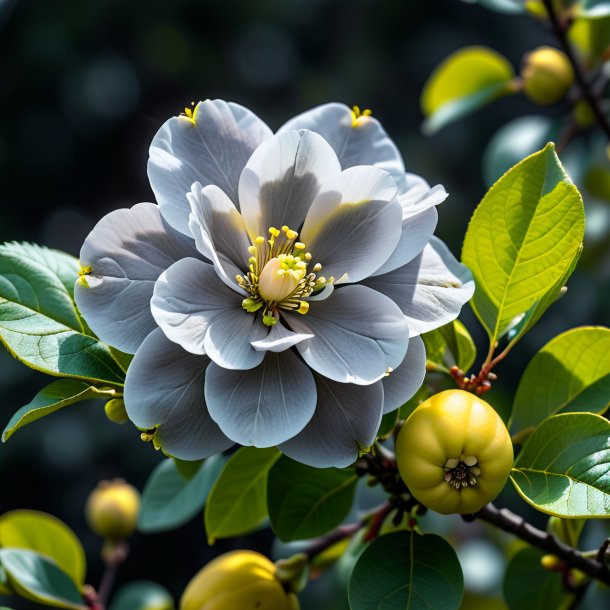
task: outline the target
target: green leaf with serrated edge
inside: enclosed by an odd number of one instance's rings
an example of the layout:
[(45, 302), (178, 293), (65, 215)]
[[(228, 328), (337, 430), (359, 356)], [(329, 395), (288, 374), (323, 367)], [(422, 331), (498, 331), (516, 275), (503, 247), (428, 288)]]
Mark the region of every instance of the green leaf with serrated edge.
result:
[(421, 97), (421, 106), (426, 119), (422, 127), (424, 132), (430, 134), (500, 97), (514, 92), (515, 88), (512, 84), (515, 72), (507, 59), (492, 49), (480, 46), (473, 46), (460, 49), (449, 56), (435, 69), (424, 86)]
[(348, 596), (351, 610), (456, 610), (460, 607), (464, 588), (463, 576), (459, 561), (452, 547), (442, 537), (431, 534), (422, 535), (404, 531), (381, 536), (374, 540), (364, 551), (355, 565), (348, 587)]
[(0, 518), (0, 546), (4, 548), (14, 548), (31, 550), (50, 558), (79, 586), (83, 586), (86, 572), (86, 561), (84, 549), (74, 532), (60, 520), (51, 515), (41, 512), (30, 510), (14, 510), (4, 514)]
[(203, 509), (210, 490), (223, 467), (225, 460), (222, 456), (214, 456), (207, 459), (190, 480), (183, 477), (172, 459), (167, 459), (157, 466), (148, 480), (142, 494), (138, 525), (139, 531), (146, 533), (166, 531), (178, 528), (187, 522)]
[(509, 610), (538, 610), (542, 608), (556, 609), (567, 608), (566, 602), (572, 600), (573, 596), (566, 593), (561, 574), (557, 572), (549, 572), (542, 567), (541, 560), (545, 553), (537, 549), (525, 548), (519, 551), (511, 558), (505, 573), (503, 585), (503, 594)]
[(561, 517), (610, 518), (610, 422), (601, 416), (588, 413), (566, 413), (553, 416), (541, 423), (528, 439), (518, 457), (511, 474), (511, 481), (522, 498), (539, 511)]
[(122, 586), (114, 595), (109, 610), (174, 610), (174, 604), (172, 596), (163, 586), (151, 581), (134, 581)]
[(570, 264), (554, 286), (525, 313), (523, 317), (509, 332), (508, 336), (511, 349), (538, 321), (550, 306), (558, 300), (568, 288), (565, 285), (567, 281), (575, 269), (582, 252), (582, 245), (580, 246)]
[(0, 549), (0, 562), (6, 571), (12, 588), (20, 596), (31, 601), (50, 606), (61, 608), (77, 610), (87, 610), (75, 582), (51, 560), (44, 556), (28, 550), (10, 549)]
[(520, 381), (514, 400), (511, 431), (515, 433), (532, 430), (546, 418), (560, 412), (584, 412), (603, 413), (610, 404), (610, 329), (603, 327), (579, 327), (558, 335), (543, 347), (530, 361)]
[(81, 321), (73, 300), (73, 284), (77, 277), (78, 261), (63, 253), (30, 244), (9, 243), (0, 245), (0, 340), (13, 356), (28, 366), (51, 375), (84, 379), (122, 385), (124, 378), (124, 372), (111, 355), (109, 347), (88, 334)]
[(544, 149), (526, 158), (510, 170), (492, 186), (473, 214), (464, 240), (462, 260), (472, 271), (476, 282), (476, 290), (470, 305), (489, 334), (491, 345), (517, 324), (531, 308), (553, 290), (569, 269), (581, 245), (584, 233), (584, 211), (581, 196), (565, 173), (552, 144), (548, 144)]
[(269, 470), (281, 455), (277, 448), (267, 448), (241, 447), (228, 461), (209, 494), (204, 515), (204, 520), (209, 544), (213, 544), (216, 539), (236, 536), (256, 530), (268, 516), (267, 505), (267, 478)]
[(20, 428), (60, 409), (89, 399), (112, 397), (113, 391), (106, 391), (96, 388), (85, 382), (72, 379), (63, 379), (54, 382), (37, 393), (31, 402), (18, 410), (10, 420), (2, 434), (2, 441), (5, 442)]
[(348, 514), (352, 506), (358, 476), (352, 471), (333, 468), (322, 469), (310, 467), (283, 456), (270, 468), (267, 485), (267, 504), (272, 528), (279, 539), (285, 542), (318, 537), (339, 525)]

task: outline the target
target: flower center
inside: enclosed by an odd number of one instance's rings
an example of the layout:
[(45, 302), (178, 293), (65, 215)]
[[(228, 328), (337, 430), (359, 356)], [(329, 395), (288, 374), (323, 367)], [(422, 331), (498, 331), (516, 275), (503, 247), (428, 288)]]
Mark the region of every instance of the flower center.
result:
[(269, 327), (275, 325), (279, 317), (279, 308), (304, 314), (309, 310), (309, 303), (304, 299), (334, 281), (333, 277), (327, 279), (316, 275), (323, 267), (318, 263), (309, 268), (312, 257), (302, 242), (297, 241), (298, 233), (284, 225), (281, 231), (273, 227), (269, 228), (269, 240), (259, 235), (254, 240), (253, 245), (248, 248), (250, 254), (249, 263), (249, 271), (245, 276), (237, 275), (236, 279), (241, 288), (248, 292), (249, 296), (242, 301), (242, 307), (249, 312), (255, 312), (262, 308), (262, 322)]
[(448, 459), (444, 467), (445, 473), (445, 481), (458, 490), (463, 487), (474, 486), (477, 484), (477, 477), (481, 475), (481, 470), (478, 466), (478, 461), (476, 457), (472, 456), (467, 456), (461, 455), (460, 458), (452, 458)]

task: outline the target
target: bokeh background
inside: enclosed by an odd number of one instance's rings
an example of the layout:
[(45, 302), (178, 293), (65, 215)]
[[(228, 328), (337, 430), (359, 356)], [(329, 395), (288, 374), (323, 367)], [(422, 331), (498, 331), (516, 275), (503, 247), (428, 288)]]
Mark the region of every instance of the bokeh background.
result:
[[(527, 17), (505, 16), (456, 0), (135, 0), (0, 0), (0, 241), (31, 240), (78, 255), (80, 245), (97, 220), (110, 210), (153, 199), (145, 171), (149, 144), (159, 125), (194, 100), (218, 97), (238, 102), (254, 110), (274, 129), (300, 111), (331, 100), (372, 109), (402, 150), (408, 170), (423, 175), (431, 184), (443, 183), (451, 195), (441, 207), (438, 233), (458, 256), (468, 219), (486, 189), (481, 168), (485, 146), (499, 127), (514, 117), (529, 113), (559, 115), (566, 109), (561, 106), (542, 111), (520, 97), (505, 99), (429, 138), (420, 132), (419, 94), (427, 77), (440, 60), (456, 49), (473, 43), (493, 46), (518, 66), (525, 51), (554, 40), (541, 24)], [(131, 425), (118, 426), (105, 419), (101, 402), (70, 407), (18, 432), (0, 451), (0, 512), (15, 508), (33, 508), (53, 513), (74, 528), (85, 544), (89, 559), (89, 581), (97, 585), (100, 576), (99, 541), (87, 530), (82, 509), (88, 493), (101, 478), (123, 477), (141, 489), (153, 468), (162, 459)], [(498, 370), (501, 377), (492, 399), (506, 412), (519, 376), (533, 352), (560, 331), (582, 324), (609, 324), (608, 300), (607, 211), (600, 209), (570, 290)], [(142, 578), (159, 581), (177, 596), (195, 571), (210, 557), (226, 549), (245, 546), (271, 552), (271, 538), (268, 531), (208, 548), (201, 517), (171, 533), (133, 537), (132, 556), (121, 571), (119, 582)], [(465, 525), (458, 519), (435, 524), (463, 542), (461, 553), (471, 590), (497, 594), (504, 559), (497, 545), (484, 541), (478, 525)], [(44, 375), (32, 373), (3, 351), (0, 355), (0, 427), (49, 380)], [(339, 575), (313, 586), (304, 607), (339, 609), (346, 607)], [(483, 346), (483, 336), (469, 310), (462, 319)], [(526, 512), (523, 503), (508, 493), (500, 502)]]

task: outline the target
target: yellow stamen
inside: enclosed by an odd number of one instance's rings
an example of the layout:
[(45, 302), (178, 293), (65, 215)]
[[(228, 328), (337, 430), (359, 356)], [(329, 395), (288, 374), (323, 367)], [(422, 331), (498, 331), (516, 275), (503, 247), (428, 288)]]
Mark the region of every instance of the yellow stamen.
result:
[(299, 303), (299, 307), (297, 310), (298, 313), (303, 315), (307, 313), (309, 309), (309, 303), (305, 301), (300, 301)]
[(372, 115), (372, 111), (369, 109), (364, 109), (362, 112), (358, 106), (353, 106), (351, 114), (352, 114), (352, 127), (356, 127), (362, 124), (366, 121), (366, 118)]

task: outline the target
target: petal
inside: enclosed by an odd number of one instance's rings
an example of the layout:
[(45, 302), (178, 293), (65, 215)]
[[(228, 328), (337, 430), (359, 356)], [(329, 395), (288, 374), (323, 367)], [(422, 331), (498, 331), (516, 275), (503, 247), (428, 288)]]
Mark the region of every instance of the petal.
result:
[(335, 290), (328, 299), (312, 304), (306, 316), (295, 314), (286, 317), (287, 324), (296, 332), (314, 334), (313, 338), (297, 343), (296, 348), (309, 366), (320, 374), (339, 382), (368, 385), (382, 378), (386, 373), (388, 367), (395, 368), (401, 363), (407, 351), (409, 330), (405, 318), (396, 304), (382, 294), (361, 285), (348, 285)]
[(301, 431), (314, 414), (316, 400), (316, 389), (312, 374), (307, 367), (291, 350), (279, 354), (268, 352), (260, 367), (246, 371), (230, 371), (212, 363), (207, 370), (205, 384), (205, 394), (210, 414), (226, 435), (242, 445), (253, 445), (259, 447), (273, 446), (285, 441)]
[(373, 444), (381, 419), (384, 396), (382, 381), (364, 387), (336, 382), (314, 374), (317, 392), (317, 403), (314, 416), (299, 434), (279, 446), (280, 450), (292, 459), (314, 467), (346, 467), (353, 463), (358, 456), (359, 449), (368, 447)]
[(436, 209), (431, 207), (415, 215), (403, 218), (400, 238), (398, 243), (394, 250), (382, 266), (370, 275), (382, 275), (403, 266), (415, 258), (423, 249), (432, 237), (437, 224), (438, 216)]
[(239, 184), (239, 196), (242, 214), (249, 234), (252, 240), (259, 235), (266, 236), (269, 227), (279, 227), (286, 225), (295, 230), (299, 230), (310, 206), (319, 191), (321, 184), (340, 173), (340, 166), (335, 154), (329, 145), (316, 133), (304, 131), (288, 131), (274, 136), (263, 143), (254, 153), (248, 162), (241, 176)]
[(329, 103), (312, 109), (295, 117), (282, 126), (278, 132), (294, 129), (307, 129), (319, 133), (333, 147), (343, 169), (359, 165), (373, 165), (391, 174), (399, 186), (404, 180), (404, 164), (400, 153), (379, 122), (371, 116), (362, 116), (356, 120), (351, 109), (340, 103)]
[(211, 419), (204, 401), (204, 375), (210, 360), (204, 356), (194, 356), (166, 338), (160, 329), (155, 329), (143, 342), (128, 369), (125, 386), (125, 402), (127, 413), (136, 426), (147, 431), (156, 428), (155, 439), (167, 454), (186, 460), (202, 459), (221, 452), (230, 447), (234, 443), (224, 435), (216, 423)]
[(263, 338), (268, 331), (258, 317), (241, 309), (241, 296), (224, 285), (219, 279), (212, 265), (192, 258), (186, 258), (176, 263), (160, 276), (155, 286), (151, 309), (155, 319), (168, 338), (194, 354), (206, 354), (221, 366), (244, 369), (256, 366), (262, 361), (264, 354), (258, 352), (250, 345), (251, 341)]
[(149, 180), (164, 217), (174, 228), (188, 235), (189, 206), (185, 196), (194, 182), (198, 181), (204, 186), (214, 184), (220, 187), (233, 202), (237, 203), (237, 189), (240, 175), (252, 153), (272, 132), (256, 115), (240, 105), (219, 100), (207, 100), (198, 104), (194, 111), (193, 119), (183, 116), (173, 117), (162, 126), (155, 136), (150, 148), (148, 167)]
[(407, 352), (402, 364), (382, 380), (384, 391), (384, 399), (383, 412), (388, 413), (400, 407), (414, 395), (421, 386), (424, 380), (426, 369), (426, 354), (424, 344), (420, 336), (411, 338)]
[(344, 281), (355, 282), (367, 277), (383, 264), (395, 248), (400, 238), (401, 207), (394, 197), (396, 189), (393, 179), (385, 172), (373, 167), (360, 166), (348, 169), (324, 186), (324, 190), (313, 203), (304, 224), (300, 239), (305, 243), (315, 262), (322, 265), (324, 276), (338, 279), (348, 274)]
[(265, 351), (280, 352), (289, 348), (306, 339), (312, 338), (313, 334), (303, 334), (295, 333), (287, 329), (279, 320), (272, 328), (266, 338), (252, 342), (252, 346), (259, 351)]
[(420, 255), (406, 265), (389, 273), (366, 279), (363, 283), (386, 295), (399, 306), (407, 318), (412, 336), (427, 332), (448, 323), (457, 317), (463, 305), (471, 299), (475, 288), (471, 273), (467, 267), (457, 261), (443, 242), (434, 236)]
[(191, 207), (191, 213), (189, 219), (189, 229), (193, 236), (198, 250), (214, 263), (216, 270), (223, 282), (237, 291), (241, 291), (234, 277), (248, 268), (248, 248), (251, 244), (247, 236), (243, 220), (236, 207), (222, 190), (212, 184), (203, 188), (198, 182), (193, 185), (187, 197)]
[(102, 218), (87, 237), (80, 252), (80, 260), (83, 267), (91, 267), (91, 273), (83, 276), (76, 282), (75, 295), (77, 306), (91, 328), (101, 340), (127, 353), (135, 353), (145, 337), (157, 326), (150, 312), (150, 300), (153, 294), (154, 283), (162, 272), (179, 259), (190, 256), (199, 256), (194, 246), (194, 242), (173, 230), (162, 220), (158, 206), (151, 203), (140, 203), (129, 209), (115, 210)]
[(432, 207), (438, 206), (442, 202), (449, 196), (442, 185), (437, 185), (431, 188), (425, 179), (415, 174), (407, 173), (405, 176), (404, 189), (399, 193), (398, 198), (403, 208), (403, 217), (414, 215)]

